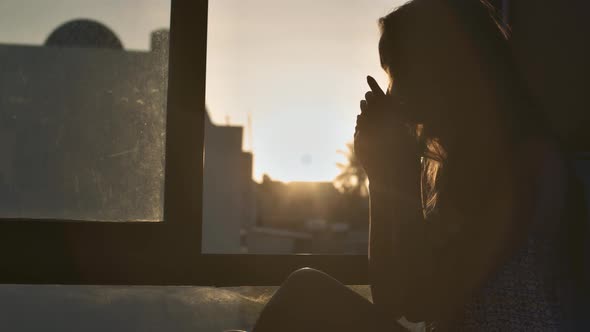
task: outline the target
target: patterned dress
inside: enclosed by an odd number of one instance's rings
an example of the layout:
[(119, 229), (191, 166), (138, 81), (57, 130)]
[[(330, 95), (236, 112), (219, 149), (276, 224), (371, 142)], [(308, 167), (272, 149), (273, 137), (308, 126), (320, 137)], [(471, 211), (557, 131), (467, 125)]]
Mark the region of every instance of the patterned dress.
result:
[(581, 303), (576, 304), (582, 276), (577, 268), (582, 266), (583, 249), (579, 245), (584, 239), (585, 206), (582, 193), (575, 178), (570, 174), (570, 179), (564, 207), (560, 218), (544, 218), (542, 213), (538, 213), (529, 232), (527, 240), (511, 259), (487, 283), (466, 307), (464, 318), (457, 331), (581, 331), (575, 314)]
[(549, 265), (559, 266), (557, 261), (549, 262), (542, 252), (549, 248), (551, 240), (538, 239), (531, 235), (524, 247), (494, 276), (487, 283), (466, 307), (463, 320), (457, 327), (457, 331), (562, 331), (567, 323), (563, 290), (558, 281), (559, 277), (554, 272), (549, 270)]

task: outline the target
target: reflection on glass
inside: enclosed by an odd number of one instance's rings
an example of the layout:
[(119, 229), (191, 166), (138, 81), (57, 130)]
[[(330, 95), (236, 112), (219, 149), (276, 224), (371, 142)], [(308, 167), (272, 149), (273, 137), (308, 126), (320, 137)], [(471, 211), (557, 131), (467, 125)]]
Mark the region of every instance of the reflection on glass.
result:
[(387, 86), (387, 78), (380, 66), (378, 51), (379, 32), (376, 20), (405, 1), (380, 0), (322, 1), (300, 0), (254, 0), (250, 1), (220, 0), (209, 2), (207, 61), (207, 96), (208, 116), (205, 129), (205, 155), (203, 215), (203, 251), (209, 253), (287, 254), (296, 253), (362, 254), (367, 252), (368, 224), (368, 203), (365, 176), (351, 146), (359, 102), (367, 89), (365, 77), (369, 74), (377, 78), (382, 86)]
[[(163, 206), (164, 146), (168, 67), (168, 34), (170, 2), (165, 0), (114, 5), (92, 1), (59, 0), (47, 5), (41, 1), (3, 0), (0, 40), (0, 182), (0, 217), (113, 221), (162, 221)], [(138, 23), (131, 27), (126, 21), (134, 17)], [(40, 28), (48, 29), (40, 34)]]

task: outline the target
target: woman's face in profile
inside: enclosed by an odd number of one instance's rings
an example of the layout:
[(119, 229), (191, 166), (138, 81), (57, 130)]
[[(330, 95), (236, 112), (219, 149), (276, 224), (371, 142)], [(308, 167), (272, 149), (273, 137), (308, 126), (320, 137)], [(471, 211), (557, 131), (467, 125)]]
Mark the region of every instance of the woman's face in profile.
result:
[[(428, 69), (428, 65), (419, 60), (415, 61), (405, 61), (403, 65), (397, 64), (393, 64), (391, 60), (395, 55), (388, 54), (386, 47), (380, 47), (379, 51), (381, 60), (381, 64), (389, 79), (389, 83), (387, 89), (387, 95), (394, 99), (394, 104), (407, 120), (409, 123), (418, 124), (423, 124), (428, 127), (430, 133), (439, 131), (437, 128), (445, 125), (445, 119), (446, 103), (442, 94), (442, 89), (437, 85), (438, 80), (434, 77)], [(383, 37), (379, 44), (385, 43)]]
[(388, 65), (384, 63), (383, 68), (387, 75), (389, 80), (386, 91), (386, 95), (391, 98), (396, 109), (393, 112), (399, 112), (408, 123), (422, 123), (425, 115), (423, 111), (423, 107), (421, 107), (416, 103), (416, 99), (412, 94), (410, 89), (404, 84), (405, 80), (401, 79), (391, 71)]
[(411, 86), (407, 84), (409, 80), (407, 76), (411, 69), (409, 66), (402, 66), (405, 68), (398, 68), (402, 67), (392, 61), (396, 56), (392, 50), (391, 45), (391, 41), (387, 40), (387, 36), (382, 34), (379, 43), (379, 53), (381, 66), (387, 75), (389, 80), (386, 92), (388, 96), (393, 99), (393, 104), (404, 109), (396, 110), (406, 114), (408, 122), (418, 122), (422, 117), (417, 110), (412, 109), (415, 104), (412, 100), (412, 90)]

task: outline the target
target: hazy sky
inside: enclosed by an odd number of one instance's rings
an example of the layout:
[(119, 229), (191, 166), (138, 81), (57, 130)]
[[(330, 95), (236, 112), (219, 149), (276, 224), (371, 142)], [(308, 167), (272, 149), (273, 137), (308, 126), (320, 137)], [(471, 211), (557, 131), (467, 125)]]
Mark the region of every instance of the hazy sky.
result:
[(98, 20), (112, 29), (122, 41), (125, 48), (130, 49), (149, 49), (150, 32), (163, 27), (169, 27), (170, 13), (170, 1), (164, 0), (0, 0), (0, 43), (42, 44), (50, 33), (59, 25), (75, 18), (88, 18)]
[[(387, 80), (379, 65), (377, 49), (378, 38), (377, 19), (405, 1), (401, 0), (209, 0), (209, 31), (207, 77), (207, 104), (214, 122), (225, 125), (227, 117), (232, 125), (246, 125), (249, 113), (252, 120), (252, 143), (246, 131), (244, 148), (252, 147), (255, 155), (254, 176), (259, 180), (264, 172), (276, 179), (288, 181), (330, 181), (339, 173), (335, 163), (345, 159), (335, 151), (345, 148), (346, 141), (351, 141), (359, 102), (366, 90), (365, 75), (372, 74), (385, 87)], [(149, 49), (149, 33), (156, 29), (169, 26), (170, 1), (160, 0), (0, 0), (0, 43), (41, 44), (55, 27), (74, 18), (89, 18), (101, 21), (115, 31), (127, 49)]]
[(376, 20), (405, 1), (385, 0), (210, 0), (207, 98), (214, 122), (225, 123), (225, 116), (229, 116), (231, 124), (246, 124), (248, 112), (252, 118), (253, 142), (246, 141), (246, 148), (252, 145), (255, 155), (255, 178), (259, 179), (264, 172), (279, 180), (330, 181), (339, 173), (335, 163), (345, 159), (335, 151), (345, 148), (345, 143), (352, 139), (359, 101), (367, 89), (365, 78), (367, 74), (374, 75), (385, 87), (387, 80), (379, 65), (377, 46), (379, 35)]

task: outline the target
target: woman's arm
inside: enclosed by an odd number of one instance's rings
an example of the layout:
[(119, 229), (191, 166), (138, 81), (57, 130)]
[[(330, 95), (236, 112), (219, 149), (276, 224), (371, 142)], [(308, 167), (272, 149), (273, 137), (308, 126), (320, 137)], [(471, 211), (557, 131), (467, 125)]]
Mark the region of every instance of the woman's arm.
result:
[(374, 302), (381, 310), (394, 313), (397, 318), (405, 315), (406, 299), (412, 296), (413, 287), (408, 286), (416, 281), (413, 276), (421, 267), (424, 254), (419, 252), (423, 248), (424, 242), (422, 238), (420, 226), (424, 225), (420, 197), (420, 182), (419, 175), (420, 165), (407, 165), (405, 170), (397, 169), (394, 176), (383, 179), (378, 179), (374, 176), (370, 183), (370, 235), (369, 258), (369, 272)]
[(407, 285), (412, 275), (406, 272), (410, 256), (414, 250), (397, 250), (412, 245), (399, 242), (408, 241), (417, 245), (418, 232), (413, 228), (423, 224), (420, 189), (420, 157), (418, 141), (399, 119), (400, 111), (394, 97), (385, 94), (371, 77), (367, 77), (371, 90), (365, 96), (365, 100), (361, 101), (361, 114), (357, 119), (357, 126), (355, 134), (355, 152), (361, 161), (370, 181), (370, 219), (369, 275), (374, 303), (384, 316), (399, 319), (403, 314), (405, 293), (410, 289)]

